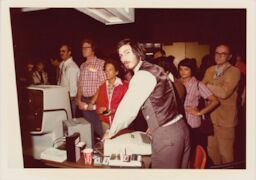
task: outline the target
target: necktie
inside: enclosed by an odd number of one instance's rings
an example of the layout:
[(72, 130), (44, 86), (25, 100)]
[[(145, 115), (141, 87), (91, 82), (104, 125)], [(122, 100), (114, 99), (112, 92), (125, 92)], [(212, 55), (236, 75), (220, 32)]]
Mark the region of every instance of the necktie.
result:
[(41, 84), (44, 84), (44, 80), (42, 74), (42, 72), (39, 72)]
[(59, 73), (59, 78), (58, 76), (59, 80), (58, 78), (58, 84), (60, 85), (61, 84), (62, 76), (63, 71), (64, 63), (62, 63)]
[(58, 85), (60, 73), (60, 67), (58, 65), (56, 68), (56, 82)]

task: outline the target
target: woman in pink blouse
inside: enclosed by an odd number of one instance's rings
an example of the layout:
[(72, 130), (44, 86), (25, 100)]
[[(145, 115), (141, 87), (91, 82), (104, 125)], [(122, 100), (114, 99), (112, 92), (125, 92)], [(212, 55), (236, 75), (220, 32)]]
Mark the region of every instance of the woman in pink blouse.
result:
[[(200, 133), (199, 128), (201, 124), (201, 117), (205, 114), (213, 110), (218, 104), (219, 103), (217, 99), (213, 94), (202, 82), (198, 81), (195, 77), (196, 67), (196, 63), (195, 59), (184, 58), (178, 65), (178, 69), (181, 79), (181, 80), (186, 88), (187, 94), (185, 99), (184, 106), (187, 122), (191, 128), (192, 149), (198, 144), (204, 145), (206, 138)], [(203, 99), (206, 99), (208, 103), (206, 105), (203, 109), (198, 109), (199, 101), (199, 100), (202, 96)]]

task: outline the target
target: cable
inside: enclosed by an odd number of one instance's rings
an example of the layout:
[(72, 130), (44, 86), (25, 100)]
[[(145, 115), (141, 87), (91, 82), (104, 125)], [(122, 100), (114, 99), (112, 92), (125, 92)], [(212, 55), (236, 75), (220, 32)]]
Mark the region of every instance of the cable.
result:
[[(94, 150), (98, 153), (103, 157), (104, 155), (102, 152), (101, 150), (100, 152), (100, 148), (102, 150), (103, 148), (103, 142), (97, 142), (94, 146)], [(100, 147), (96, 147), (99, 145), (100, 143)]]
[(66, 140), (66, 136), (61, 136), (63, 137), (60, 137), (54, 140), (52, 146), (54, 147), (56, 143), (63, 142), (67, 141)]

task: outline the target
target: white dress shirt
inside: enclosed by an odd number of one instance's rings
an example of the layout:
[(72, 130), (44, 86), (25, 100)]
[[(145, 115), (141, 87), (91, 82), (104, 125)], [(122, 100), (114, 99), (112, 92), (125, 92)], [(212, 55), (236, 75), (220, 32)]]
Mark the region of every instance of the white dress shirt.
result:
[(33, 84), (37, 84), (35, 85), (40, 84), (49, 84), (48, 79), (48, 75), (44, 70), (42, 73), (43, 83), (40, 75), (41, 74), (37, 71), (36, 71), (34, 72), (33, 72), (32, 76), (33, 80)]
[(73, 61), (72, 57), (66, 60), (61, 62), (59, 66), (60, 68), (60, 78), (58, 81), (58, 85), (65, 87), (68, 87), (68, 89), (70, 93), (70, 97), (76, 97), (77, 93), (78, 77), (79, 79), (80, 70), (76, 63)]
[(129, 125), (136, 117), (141, 107), (150, 95), (154, 89), (157, 83), (156, 78), (150, 72), (143, 70), (139, 70), (140, 66), (141, 68), (142, 61), (140, 61), (136, 67), (135, 66), (134, 73), (135, 73), (131, 80), (127, 91), (119, 105), (117, 109), (116, 113), (114, 117), (113, 122), (109, 131), (109, 137), (113, 136), (121, 130), (129, 126)]

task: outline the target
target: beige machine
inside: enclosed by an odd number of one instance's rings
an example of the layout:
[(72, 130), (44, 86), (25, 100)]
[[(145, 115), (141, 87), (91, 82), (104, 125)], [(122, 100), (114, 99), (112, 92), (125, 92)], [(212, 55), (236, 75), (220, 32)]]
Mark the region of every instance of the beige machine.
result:
[(112, 139), (109, 139), (104, 142), (104, 156), (110, 156), (113, 154), (125, 154), (130, 155), (134, 154), (145, 155), (151, 155), (152, 153), (151, 145), (151, 141), (149, 137), (144, 133), (146, 132), (135, 131), (135, 132), (124, 134)]
[(67, 88), (58, 86), (50, 85), (39, 85), (33, 86), (28, 87), (28, 109), (29, 107), (27, 118), (30, 129), (31, 142), (31, 146), (27, 152), (31, 155), (36, 159), (40, 159), (40, 154), (45, 150), (53, 146), (53, 144), (63, 137), (63, 121), (71, 118), (71, 112), (70, 101), (68, 92)]

